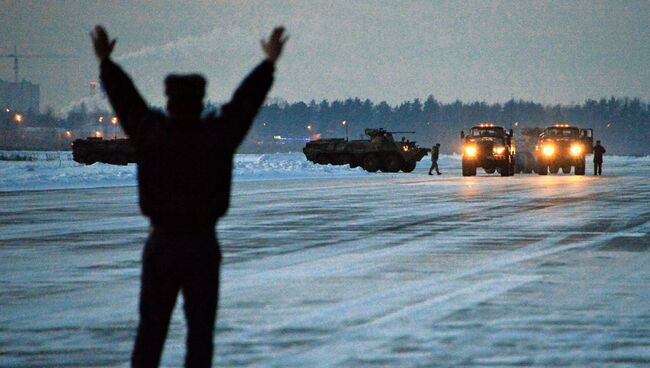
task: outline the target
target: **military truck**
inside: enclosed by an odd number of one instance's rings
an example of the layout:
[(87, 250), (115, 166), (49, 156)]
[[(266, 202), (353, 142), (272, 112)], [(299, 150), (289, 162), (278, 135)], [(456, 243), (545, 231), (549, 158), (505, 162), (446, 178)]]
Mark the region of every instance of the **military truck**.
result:
[(76, 139), (72, 144), (73, 161), (89, 165), (99, 162), (117, 165), (125, 165), (135, 162), (135, 151), (133, 146), (128, 139), (115, 139), (105, 140), (100, 137), (89, 137), (86, 139)]
[(515, 145), (512, 129), (507, 132), (503, 127), (488, 123), (484, 123), (475, 126), (470, 129), (467, 134), (462, 130), (460, 136), (463, 144), (462, 171), (462, 176), (475, 176), (477, 172), (477, 167), (482, 167), (486, 173), (490, 174), (498, 172), (503, 176), (510, 176), (514, 175), (514, 167)]
[(516, 132), (518, 133), (517, 138), (517, 142), (515, 158), (515, 173), (531, 173), (537, 169), (536, 152), (539, 136), (542, 133), (543, 129), (539, 128), (522, 128)]
[(370, 138), (366, 140), (349, 140), (341, 138), (323, 139), (314, 140), (307, 143), (303, 149), (304, 154), (308, 160), (317, 164), (348, 165), (352, 168), (360, 167), (369, 172), (397, 172), (402, 171), (408, 173), (414, 170), (417, 162), (427, 155), (430, 149), (419, 147), (415, 141), (402, 140), (398, 142), (394, 140), (393, 134), (400, 133), (415, 133), (413, 132), (391, 132), (380, 128), (376, 129), (368, 128), (364, 133)]
[(574, 171), (575, 175), (585, 175), (585, 155), (593, 152), (593, 129), (581, 129), (566, 123), (558, 123), (553, 126), (545, 128), (539, 137), (536, 149), (537, 173), (540, 175), (547, 175), (548, 173), (557, 174), (561, 168), (563, 173), (570, 173), (572, 167), (576, 167)]

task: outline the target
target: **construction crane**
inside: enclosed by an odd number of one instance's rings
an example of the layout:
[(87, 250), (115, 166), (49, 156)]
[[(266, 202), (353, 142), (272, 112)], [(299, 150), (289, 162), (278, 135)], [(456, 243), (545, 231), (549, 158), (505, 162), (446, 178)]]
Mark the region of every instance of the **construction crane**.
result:
[(77, 58), (74, 56), (55, 54), (18, 54), (17, 49), (15, 44), (13, 53), (5, 54), (0, 54), (0, 57), (9, 58), (13, 58), (14, 62), (14, 67), (13, 65), (15, 83), (17, 84), (19, 81), (19, 59), (34, 58), (54, 58), (52, 59)]

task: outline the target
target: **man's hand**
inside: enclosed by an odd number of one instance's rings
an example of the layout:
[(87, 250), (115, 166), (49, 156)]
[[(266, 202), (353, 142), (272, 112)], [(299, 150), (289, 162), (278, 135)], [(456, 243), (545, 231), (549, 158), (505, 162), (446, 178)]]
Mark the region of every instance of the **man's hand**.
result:
[(101, 25), (97, 25), (90, 33), (91, 38), (93, 42), (94, 50), (99, 63), (100, 63), (108, 59), (110, 56), (116, 43), (117, 39), (110, 40), (106, 31)]
[(288, 36), (284, 35), (285, 27), (276, 27), (272, 32), (267, 42), (263, 38), (261, 41), (261, 46), (263, 50), (266, 55), (266, 60), (270, 61), (271, 63), (275, 63), (281, 54), (285, 43), (288, 39)]

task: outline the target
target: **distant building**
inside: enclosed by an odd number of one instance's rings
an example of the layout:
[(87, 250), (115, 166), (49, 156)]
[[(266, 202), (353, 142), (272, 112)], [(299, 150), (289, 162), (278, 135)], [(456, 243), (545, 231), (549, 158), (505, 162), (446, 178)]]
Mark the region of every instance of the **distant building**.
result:
[(26, 112), (30, 110), (38, 112), (40, 108), (40, 85), (32, 83), (23, 79), (22, 81), (18, 83), (0, 80), (0, 108), (4, 109), (8, 108), (13, 111)]

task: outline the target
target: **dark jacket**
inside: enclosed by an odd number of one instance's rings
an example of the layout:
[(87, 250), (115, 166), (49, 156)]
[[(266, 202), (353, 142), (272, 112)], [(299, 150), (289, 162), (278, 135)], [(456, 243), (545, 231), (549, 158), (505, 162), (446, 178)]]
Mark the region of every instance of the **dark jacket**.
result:
[(431, 156), (431, 160), (432, 162), (436, 162), (439, 158), (439, 148), (438, 146), (434, 146), (432, 147)]
[(138, 175), (140, 207), (144, 215), (148, 216), (154, 224), (177, 226), (214, 226), (218, 218), (224, 215), (228, 208), (229, 203), (234, 153), (246, 135), (273, 82), (274, 65), (269, 62), (262, 62), (248, 75), (236, 91), (230, 102), (222, 106), (220, 116), (211, 116), (193, 121), (178, 121), (160, 112), (149, 109), (130, 79), (119, 66), (109, 60), (100, 65), (100, 76), (103, 86), (124, 130), (135, 146)]
[(594, 146), (593, 151), (593, 159), (594, 163), (602, 163), (603, 161), (603, 155), (606, 151), (604, 147), (598, 144)]

